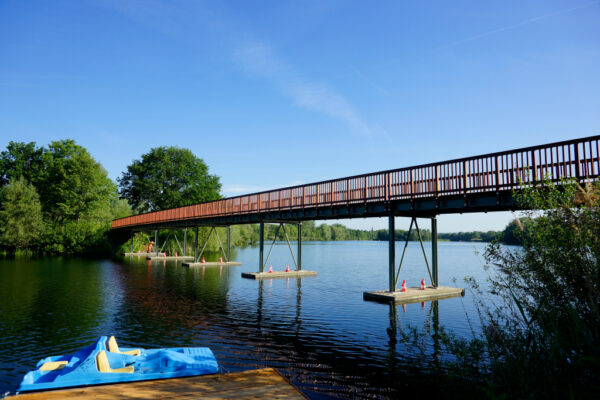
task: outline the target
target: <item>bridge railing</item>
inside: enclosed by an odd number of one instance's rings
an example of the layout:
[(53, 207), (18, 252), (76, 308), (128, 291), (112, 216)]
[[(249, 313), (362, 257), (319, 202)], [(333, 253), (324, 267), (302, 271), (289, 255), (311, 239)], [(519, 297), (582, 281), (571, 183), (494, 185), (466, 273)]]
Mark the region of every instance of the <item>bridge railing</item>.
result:
[(546, 179), (555, 182), (565, 179), (574, 178), (581, 182), (597, 179), (600, 174), (600, 136), (579, 139), (429, 164), (343, 178), (240, 196), (122, 218), (113, 221), (112, 228), (152, 224), (179, 220), (198, 219), (211, 217), (265, 212), (288, 209), (312, 208), (326, 206), (344, 205), (456, 195), (466, 195), (470, 193), (506, 191)]

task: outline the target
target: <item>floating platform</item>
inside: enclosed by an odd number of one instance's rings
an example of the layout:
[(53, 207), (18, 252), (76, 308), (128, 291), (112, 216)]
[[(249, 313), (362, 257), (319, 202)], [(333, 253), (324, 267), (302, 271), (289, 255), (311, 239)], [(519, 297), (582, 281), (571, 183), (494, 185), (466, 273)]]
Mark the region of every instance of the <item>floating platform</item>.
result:
[[(196, 262), (189, 263), (191, 262), (183, 262), (182, 265), (184, 267), (197, 267), (218, 266), (239, 266), (243, 263), (234, 261), (230, 261), (230, 262)], [(190, 258), (193, 259), (193, 257)]]
[(155, 256), (156, 254), (156, 252), (149, 252), (151, 253), (145, 252), (139, 252), (141, 253), (135, 252), (126, 252), (125, 251), (124, 256), (144, 256), (142, 257)]
[(283, 271), (263, 272), (243, 272), (242, 275), (243, 278), (254, 279), (264, 279), (279, 278), (298, 277), (317, 276), (317, 271), (299, 270), (291, 270), (288, 272)]
[(156, 261), (167, 260), (192, 260), (195, 258), (192, 256), (176, 256), (178, 257), (172, 256), (149, 256), (145, 258), (148, 260)]
[(200, 398), (211, 399), (256, 399), (260, 398), (302, 400), (308, 399), (300, 391), (288, 382), (275, 370), (271, 368), (266, 368), (249, 371), (179, 378), (124, 383), (31, 393), (8, 397), (8, 399), (25, 400), (52, 400), (78, 398), (83, 400), (144, 399), (196, 399)]
[(363, 292), (363, 299), (381, 302), (412, 303), (435, 300), (460, 296), (464, 296), (465, 291), (461, 288), (457, 288), (441, 286), (435, 288), (429, 285), (426, 290), (422, 290), (418, 287), (409, 287), (405, 293), (398, 290), (394, 292), (386, 291)]

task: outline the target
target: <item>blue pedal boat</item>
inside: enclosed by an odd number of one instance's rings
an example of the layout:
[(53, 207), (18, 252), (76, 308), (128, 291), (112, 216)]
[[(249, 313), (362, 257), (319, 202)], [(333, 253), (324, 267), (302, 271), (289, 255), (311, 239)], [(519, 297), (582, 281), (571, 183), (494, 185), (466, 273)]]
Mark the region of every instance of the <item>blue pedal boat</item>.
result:
[(24, 377), (16, 393), (23, 392), (113, 383), (192, 376), (218, 373), (219, 366), (210, 348), (196, 347), (192, 348), (135, 349), (131, 348), (119, 348), (114, 337), (102, 336), (93, 344), (82, 349), (71, 355), (47, 357), (39, 361), (35, 370), (27, 373)]

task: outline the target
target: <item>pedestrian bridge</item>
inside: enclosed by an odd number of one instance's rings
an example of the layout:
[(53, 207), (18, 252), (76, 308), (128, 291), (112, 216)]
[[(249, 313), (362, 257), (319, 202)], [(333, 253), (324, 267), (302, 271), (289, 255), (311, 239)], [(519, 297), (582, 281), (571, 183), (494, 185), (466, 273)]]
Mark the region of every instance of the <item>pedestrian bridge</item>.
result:
[[(277, 276), (264, 271), (271, 252), (264, 258), (264, 223), (277, 223), (285, 236), (295, 264), (295, 271), (285, 272), (282, 276), (311, 276), (311, 271), (302, 271), (302, 221), (309, 220), (360, 218), (371, 217), (389, 217), (389, 291), (365, 293), (365, 297), (401, 301), (404, 294), (396, 291), (406, 245), (397, 271), (395, 253), (395, 216), (411, 217), (410, 233), (414, 226), (420, 240), (417, 218), (431, 219), (431, 269), (422, 241), (421, 246), (432, 286), (438, 290), (437, 225), (436, 216), (440, 214), (512, 210), (517, 208), (513, 191), (545, 180), (555, 184), (571, 179), (580, 183), (596, 181), (600, 173), (600, 135), (572, 140), (378, 172), (272, 190), (121, 218), (112, 222), (112, 229), (118, 231), (155, 231), (156, 256), (158, 256), (158, 230), (196, 227), (194, 262), (183, 264), (192, 266), (198, 263), (206, 246), (198, 254), (198, 226), (212, 227), (225, 258), (225, 264), (229, 263), (230, 235), (227, 228), (227, 252), (222, 245), (214, 227), (229, 227), (236, 224), (258, 223), (260, 227), (259, 273), (247, 274), (257, 279)], [(297, 250), (295, 258), (285, 227), (286, 222), (298, 224)], [(438, 294), (426, 294), (443, 298), (442, 286)], [(188, 232), (185, 228), (184, 249)]]
[(205, 225), (210, 226), (265, 222), (271, 220), (299, 221), (308, 220), (378, 217), (391, 215), (429, 217), (439, 214), (510, 210), (516, 207), (512, 194), (515, 189), (546, 179), (555, 182), (572, 178), (579, 181), (596, 180), (599, 174), (599, 147), (600, 135), (572, 140), (482, 155), (342, 178), (227, 198), (214, 201), (136, 215), (114, 220), (112, 224), (112, 229), (129, 229), (140, 230)]

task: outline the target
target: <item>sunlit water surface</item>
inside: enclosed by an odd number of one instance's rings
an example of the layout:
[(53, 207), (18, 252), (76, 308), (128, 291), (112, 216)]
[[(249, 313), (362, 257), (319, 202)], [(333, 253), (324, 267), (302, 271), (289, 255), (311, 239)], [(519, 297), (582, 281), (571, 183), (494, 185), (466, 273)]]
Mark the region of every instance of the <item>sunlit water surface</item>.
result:
[[(212, 349), (224, 372), (229, 372), (264, 367), (274, 367), (311, 398), (348, 397), (388, 398), (400, 396), (403, 389), (438, 362), (452, 357), (440, 350), (439, 330), (469, 339), (479, 330), (479, 322), (470, 290), (462, 297), (432, 302), (393, 306), (363, 301), (363, 291), (387, 289), (387, 242), (304, 242), (302, 255), (304, 268), (317, 271), (318, 277), (256, 281), (242, 278), (241, 271), (258, 271), (258, 247), (235, 249), (234, 258), (244, 264), (240, 267), (185, 268), (175, 262), (149, 262), (142, 258), (127, 258), (120, 262), (73, 259), (0, 260), (0, 394), (15, 390), (23, 374), (32, 369), (39, 359), (51, 355), (68, 354), (90, 343), (100, 335), (115, 335), (121, 345), (147, 347), (206, 346)], [(440, 242), (439, 247), (439, 284), (464, 287), (463, 278), (471, 275), (485, 282), (482, 254), (486, 244)], [(410, 243), (400, 277), (416, 287), (422, 278), (429, 280), (419, 243)], [(287, 245), (277, 244), (270, 258), (275, 270), (283, 270), (286, 263), (293, 264)], [(399, 259), (404, 243), (398, 243), (396, 251)], [(430, 255), (430, 245), (426, 243), (426, 252)]]

